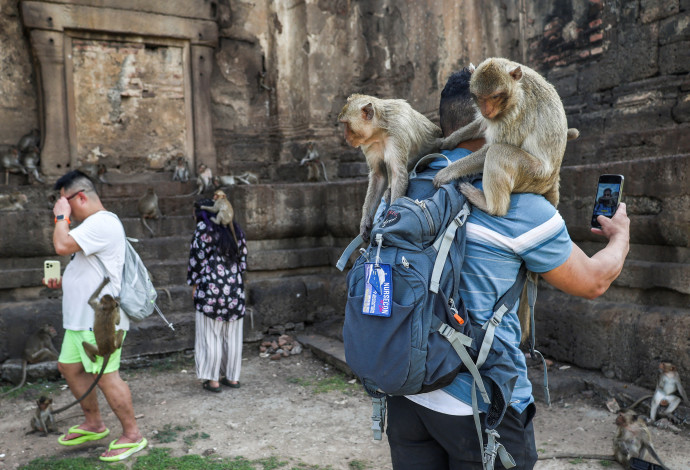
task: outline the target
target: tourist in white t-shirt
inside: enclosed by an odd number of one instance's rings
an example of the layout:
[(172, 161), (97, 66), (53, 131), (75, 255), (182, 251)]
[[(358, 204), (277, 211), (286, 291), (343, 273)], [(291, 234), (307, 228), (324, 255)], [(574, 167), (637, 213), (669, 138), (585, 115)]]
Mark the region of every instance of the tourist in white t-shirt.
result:
[[(104, 208), (91, 180), (82, 172), (72, 171), (58, 180), (54, 188), (60, 191), (60, 196), (53, 209), (55, 220), (53, 242), (56, 253), (60, 255), (73, 255), (61, 279), (47, 279), (43, 281), (50, 288), (63, 288), (62, 308), (65, 333), (58, 363), (58, 367), (76, 398), (81, 397), (91, 385), (103, 364), (102, 357), (93, 363), (84, 352), (82, 341), (96, 344), (93, 332), (94, 312), (87, 302), (106, 275), (110, 280), (100, 294), (119, 296), (125, 253), (125, 236), (123, 227), (117, 216)], [(98, 384), (112, 410), (122, 425), (122, 435), (110, 443), (107, 451), (100, 456), (100, 460), (109, 461), (121, 460), (146, 447), (147, 441), (141, 434), (135, 418), (130, 389), (120, 376), (119, 371), (121, 348), (111, 355), (104, 373)], [(92, 391), (80, 403), (85, 419), (81, 425), (74, 426), (57, 440), (60, 444), (70, 446), (101, 439), (109, 434), (100, 412), (96, 392)], [(117, 329), (128, 331), (130, 319), (121, 311), (121, 319)], [(70, 229), (72, 221), (81, 222), (77, 227)]]

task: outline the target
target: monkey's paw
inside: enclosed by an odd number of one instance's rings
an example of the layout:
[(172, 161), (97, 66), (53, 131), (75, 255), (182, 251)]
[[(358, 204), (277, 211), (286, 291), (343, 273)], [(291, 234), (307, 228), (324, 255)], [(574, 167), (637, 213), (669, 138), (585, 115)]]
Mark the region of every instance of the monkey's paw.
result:
[(372, 221), (362, 221), (361, 225), (360, 226), (360, 234), (362, 237), (364, 241), (368, 243), (370, 240), (370, 235), (372, 227)]
[(449, 168), (444, 168), (437, 173), (434, 178), (433, 183), (436, 188), (439, 188), (445, 184), (446, 184), (453, 180), (453, 176), (449, 170)]

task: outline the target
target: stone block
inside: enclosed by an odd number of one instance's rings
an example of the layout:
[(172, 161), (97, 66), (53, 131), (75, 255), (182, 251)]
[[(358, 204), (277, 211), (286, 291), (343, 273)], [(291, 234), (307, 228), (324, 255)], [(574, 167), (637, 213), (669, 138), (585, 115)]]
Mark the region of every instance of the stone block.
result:
[(690, 327), (690, 311), (684, 309), (606, 302), (605, 297), (600, 300), (590, 301), (575, 298), (554, 290), (540, 289), (536, 310), (537, 347), (542, 353), (557, 360), (571, 363), (577, 366), (589, 369), (610, 370), (618, 380), (634, 381), (642, 376), (654, 384), (659, 358), (673, 358), (681, 370), (690, 370), (690, 351), (687, 347), (687, 332)]
[(686, 12), (678, 14), (664, 20), (660, 23), (659, 36), (659, 41), (660, 45), (664, 45), (675, 42), (690, 40), (690, 12), (686, 11)]
[(641, 9), (640, 14), (640, 20), (644, 23), (651, 23), (678, 13), (679, 11), (679, 0), (641, 0), (640, 5)]
[[(659, 30), (657, 23), (646, 25), (619, 31), (615, 59), (619, 82), (626, 83), (654, 76), (658, 73), (659, 67), (657, 62)], [(609, 50), (609, 54), (614, 51)]]
[(677, 102), (672, 111), (672, 116), (676, 122), (690, 122), (690, 94), (686, 94), (679, 97)]
[(659, 48), (659, 56), (660, 72), (663, 74), (675, 74), (686, 73), (690, 71), (690, 41), (681, 41), (665, 45)]

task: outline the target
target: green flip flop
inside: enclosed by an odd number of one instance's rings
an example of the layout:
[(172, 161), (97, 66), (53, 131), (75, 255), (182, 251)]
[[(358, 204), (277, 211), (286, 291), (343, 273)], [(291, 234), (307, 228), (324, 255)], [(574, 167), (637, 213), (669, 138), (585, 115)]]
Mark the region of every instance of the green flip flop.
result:
[[(107, 428), (103, 431), (99, 433), (93, 432), (78, 428), (78, 425), (72, 426), (74, 427), (69, 428), (68, 433), (61, 435), (58, 439), (58, 443), (62, 445), (68, 446), (72, 446), (81, 444), (86, 442), (99, 440), (106, 437), (111, 432)], [(81, 434), (81, 436), (68, 440), (64, 440), (67, 434), (74, 434)]]
[(111, 462), (120, 461), (127, 458), (133, 454), (142, 450), (146, 447), (148, 443), (146, 438), (142, 438), (141, 442), (130, 443), (126, 443), (116, 444), (117, 440), (113, 440), (108, 447), (108, 451), (120, 449), (129, 449), (124, 452), (117, 455), (108, 457), (99, 456), (100, 461)]

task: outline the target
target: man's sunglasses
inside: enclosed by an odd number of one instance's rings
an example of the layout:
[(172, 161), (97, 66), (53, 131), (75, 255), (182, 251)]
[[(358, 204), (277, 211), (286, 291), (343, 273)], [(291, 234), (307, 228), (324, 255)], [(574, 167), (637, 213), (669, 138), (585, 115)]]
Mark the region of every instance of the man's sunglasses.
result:
[(68, 197), (65, 198), (68, 200), (68, 201), (72, 199), (78, 195), (78, 194), (83, 192), (87, 190), (81, 189), (76, 192)]

